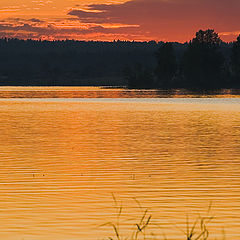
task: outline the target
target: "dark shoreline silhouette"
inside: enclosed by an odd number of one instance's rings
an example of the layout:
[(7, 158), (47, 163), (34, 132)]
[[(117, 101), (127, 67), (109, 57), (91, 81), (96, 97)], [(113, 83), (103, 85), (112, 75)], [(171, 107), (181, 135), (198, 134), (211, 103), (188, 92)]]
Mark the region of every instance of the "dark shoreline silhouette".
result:
[(228, 89), (240, 89), (240, 35), (236, 42), (228, 43), (223, 42), (213, 30), (209, 29), (205, 31), (200, 30), (192, 41), (183, 44), (175, 42), (169, 43), (151, 41), (147, 42), (134, 42), (124, 41), (104, 42), (88, 41), (90, 42), (69, 40), (61, 41), (44, 41), (12, 39), (5, 38), (0, 40), (0, 86), (112, 86), (114, 87), (119, 86), (131, 89), (188, 89), (193, 91), (214, 90), (227, 88)]

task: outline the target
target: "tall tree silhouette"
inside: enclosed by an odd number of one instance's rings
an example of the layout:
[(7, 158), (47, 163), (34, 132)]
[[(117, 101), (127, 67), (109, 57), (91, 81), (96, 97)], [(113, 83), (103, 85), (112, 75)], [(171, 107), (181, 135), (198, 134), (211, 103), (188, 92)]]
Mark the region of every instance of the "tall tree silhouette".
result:
[(240, 84), (240, 35), (239, 35), (236, 42), (233, 43), (231, 58), (231, 63), (233, 75), (235, 81), (234, 81), (237, 86), (239, 86)]
[(186, 86), (197, 89), (209, 89), (220, 88), (224, 85), (221, 79), (221, 75), (224, 59), (220, 49), (221, 42), (222, 42), (217, 33), (215, 33), (213, 29), (209, 29), (205, 31), (201, 30), (196, 33), (196, 37), (189, 42), (188, 47), (183, 57), (183, 69), (186, 81)]
[(173, 47), (172, 43), (167, 42), (167, 43), (162, 44), (156, 53), (157, 62), (157, 66), (155, 70), (155, 73), (157, 77), (159, 87), (164, 87), (168, 88), (169, 87), (173, 87), (173, 80), (176, 75), (177, 67), (176, 55)]

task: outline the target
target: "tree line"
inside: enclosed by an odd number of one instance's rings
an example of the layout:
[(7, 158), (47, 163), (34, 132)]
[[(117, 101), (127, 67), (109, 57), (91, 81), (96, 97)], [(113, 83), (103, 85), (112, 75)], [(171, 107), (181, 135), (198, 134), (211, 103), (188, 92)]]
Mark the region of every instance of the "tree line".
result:
[(44, 41), (12, 39), (5, 38), (0, 40), (0, 85), (29, 86), (84, 86), (88, 85), (97, 86), (125, 86), (129, 88), (143, 88), (170, 89), (175, 88), (200, 89), (239, 88), (240, 84), (240, 36), (233, 43), (226, 43), (222, 41), (214, 30), (209, 29), (205, 31), (200, 30), (190, 42), (181, 44), (176, 42), (168, 43), (151, 41), (147, 42), (121, 41), (107, 42), (66, 40), (62, 41)]
[(147, 42), (135, 42), (121, 41), (107, 42), (85, 41), (66, 40), (62, 41), (41, 41), (13, 39), (0, 39), (0, 85), (40, 86), (69, 86), (100, 85), (126, 86), (127, 82), (123, 75), (123, 70), (127, 65), (130, 66), (137, 61), (144, 65), (151, 66), (155, 64), (154, 52), (158, 49), (158, 43), (153, 41)]
[(182, 88), (196, 90), (205, 90), (225, 88), (240, 88), (240, 35), (235, 42), (227, 44), (223, 42), (215, 31), (211, 29), (205, 31), (201, 30), (197, 32), (195, 37), (190, 42), (186, 44), (186, 48), (182, 51), (180, 55), (176, 53), (176, 48), (173, 43), (166, 42), (161, 45), (155, 54), (157, 63), (156, 68), (150, 68), (137, 63), (134, 67), (130, 67), (126, 69), (125, 76), (128, 81), (128, 86), (131, 88), (159, 88), (163, 89)]

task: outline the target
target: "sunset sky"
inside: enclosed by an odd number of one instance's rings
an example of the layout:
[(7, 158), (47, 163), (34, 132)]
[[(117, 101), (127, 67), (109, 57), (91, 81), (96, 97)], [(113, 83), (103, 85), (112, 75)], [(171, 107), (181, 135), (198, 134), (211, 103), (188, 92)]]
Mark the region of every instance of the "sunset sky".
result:
[(12, 37), (42, 39), (46, 39), (50, 40), (59, 39), (96, 40), (115, 40), (113, 39), (144, 41), (144, 40), (169, 41), (177, 41), (182, 42), (189, 41), (199, 29), (213, 28), (218, 32), (223, 40), (228, 41), (234, 40), (240, 33), (240, 16), (239, 12), (240, 8), (240, 0), (131, 0), (127, 1), (121, 0), (51, 0), (0, 0), (0, 37)]

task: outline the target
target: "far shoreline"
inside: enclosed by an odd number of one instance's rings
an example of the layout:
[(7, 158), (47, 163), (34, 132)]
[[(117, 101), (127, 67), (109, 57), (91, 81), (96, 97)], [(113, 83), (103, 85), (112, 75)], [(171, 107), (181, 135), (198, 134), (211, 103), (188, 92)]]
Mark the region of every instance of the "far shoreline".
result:
[(35, 98), (89, 98), (155, 98), (219, 98), (240, 98), (240, 89), (229, 89), (201, 90), (179, 89), (138, 89), (128, 88), (125, 86), (0, 86), (0, 99)]

